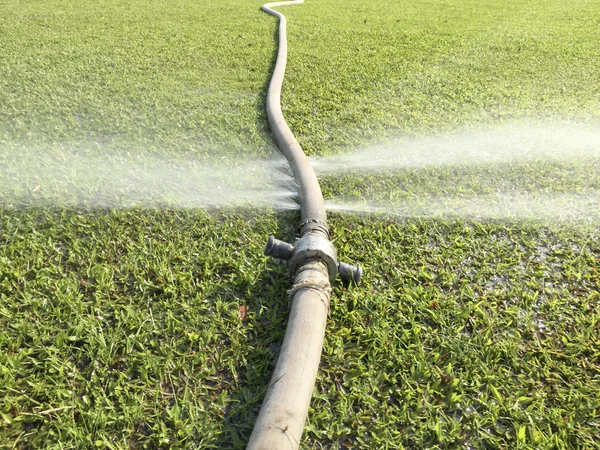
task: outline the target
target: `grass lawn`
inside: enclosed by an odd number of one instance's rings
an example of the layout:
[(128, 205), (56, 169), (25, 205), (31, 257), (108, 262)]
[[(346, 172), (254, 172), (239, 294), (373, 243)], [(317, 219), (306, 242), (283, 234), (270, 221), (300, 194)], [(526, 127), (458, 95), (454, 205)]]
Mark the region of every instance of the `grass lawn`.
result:
[[(292, 241), (298, 221), (298, 213), (259, 209), (114, 209), (36, 203), (35, 173), (21, 179), (0, 182), (31, 193), (29, 201), (16, 201), (10, 190), (0, 192), (0, 448), (244, 448), (270, 377), (287, 322), (289, 282), (284, 265), (261, 255), (269, 232)], [(597, 222), (572, 224), (509, 220), (332, 215), (331, 226), (340, 259), (364, 266), (363, 284), (352, 288), (335, 285), (323, 357), (301, 448), (533, 448), (600, 448), (600, 235)], [(264, 157), (274, 152), (264, 111), (266, 89), (275, 55), (275, 19), (258, 11), (262, 2), (225, 0), (213, 3), (178, 0), (118, 1), (0, 0), (0, 165), (24, 151), (45, 154), (169, 156), (187, 158)], [(595, 0), (460, 0), (411, 2), (307, 0), (306, 4), (287, 8), (290, 56), (283, 96), (283, 110), (304, 149), (314, 157), (339, 153), (400, 136), (417, 136), (525, 119), (571, 121), (597, 127), (600, 123), (600, 5)], [(455, 182), (476, 193), (494, 190), (480, 171), (474, 168), (411, 170), (390, 174), (326, 177), (323, 182), (326, 197), (345, 193), (357, 199), (402, 196), (404, 185), (433, 192)], [(600, 162), (594, 159), (557, 164), (540, 162), (509, 168), (514, 184), (551, 192), (571, 191), (578, 176), (597, 192)]]

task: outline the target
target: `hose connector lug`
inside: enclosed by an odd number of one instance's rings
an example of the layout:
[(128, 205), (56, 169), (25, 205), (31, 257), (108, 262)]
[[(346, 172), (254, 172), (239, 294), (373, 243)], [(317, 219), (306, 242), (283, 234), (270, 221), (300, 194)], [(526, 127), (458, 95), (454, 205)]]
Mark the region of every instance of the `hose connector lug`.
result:
[(338, 272), (342, 281), (346, 284), (355, 283), (353, 284), (358, 284), (362, 276), (363, 272), (362, 267), (358, 266), (351, 265), (343, 262), (338, 262)]
[(358, 285), (364, 270), (360, 267), (337, 261), (337, 251), (331, 242), (320, 234), (315, 233), (306, 235), (296, 241), (295, 246), (277, 239), (272, 235), (269, 236), (264, 252), (265, 256), (270, 256), (289, 262), (289, 271), (292, 276), (295, 276), (298, 269), (304, 265), (308, 260), (314, 259), (318, 259), (324, 262), (327, 267), (330, 282), (334, 281), (338, 274), (345, 284), (353, 283)]
[(279, 259), (285, 260), (289, 260), (292, 256), (294, 252), (294, 246), (286, 242), (277, 239), (272, 235), (270, 235), (266, 245), (264, 251), (265, 256), (272, 256)]

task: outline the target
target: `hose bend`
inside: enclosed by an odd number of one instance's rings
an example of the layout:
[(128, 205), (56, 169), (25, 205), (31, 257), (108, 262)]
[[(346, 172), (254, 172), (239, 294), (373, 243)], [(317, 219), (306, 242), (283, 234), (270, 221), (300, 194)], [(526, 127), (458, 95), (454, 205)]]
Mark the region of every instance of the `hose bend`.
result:
[(279, 21), (279, 41), (278, 52), (275, 66), (269, 86), (267, 97), (267, 113), (270, 126), (280, 150), (288, 160), (294, 176), (299, 185), (299, 195), (302, 221), (300, 228), (301, 236), (314, 230), (328, 236), (327, 221), (323, 196), (317, 178), (307, 157), (286, 122), (281, 109), (281, 94), (287, 61), (286, 19), (284, 15), (272, 9), (273, 7), (303, 3), (303, 0), (295, 0), (287, 2), (268, 3), (262, 6), (262, 10), (277, 17)]

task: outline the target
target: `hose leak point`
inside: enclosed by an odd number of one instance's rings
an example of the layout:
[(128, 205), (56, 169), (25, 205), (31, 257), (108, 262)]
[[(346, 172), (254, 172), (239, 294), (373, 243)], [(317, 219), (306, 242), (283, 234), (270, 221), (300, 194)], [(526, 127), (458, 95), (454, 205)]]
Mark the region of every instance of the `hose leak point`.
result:
[(286, 242), (277, 239), (272, 235), (269, 236), (264, 252), (265, 255), (288, 261), (290, 274), (294, 276), (296, 271), (305, 262), (310, 259), (321, 259), (327, 266), (330, 280), (333, 281), (338, 274), (343, 282), (347, 284), (353, 283), (358, 284), (363, 274), (363, 270), (360, 266), (356, 266), (342, 262), (338, 262), (336, 249), (330, 241), (318, 235), (308, 234), (299, 239), (294, 246)]

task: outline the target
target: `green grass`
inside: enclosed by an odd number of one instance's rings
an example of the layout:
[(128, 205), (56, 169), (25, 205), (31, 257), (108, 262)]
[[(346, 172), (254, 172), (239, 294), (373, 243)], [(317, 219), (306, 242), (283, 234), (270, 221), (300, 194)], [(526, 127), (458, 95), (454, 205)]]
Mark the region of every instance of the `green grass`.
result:
[[(261, 256), (269, 232), (291, 241), (298, 221), (298, 214), (250, 210), (98, 210), (87, 207), (14, 206), (9, 194), (0, 194), (0, 448), (243, 448), (251, 431), (284, 333), (288, 311), (286, 266)], [(365, 267), (364, 284), (350, 288), (335, 286), (322, 361), (302, 448), (600, 448), (600, 236), (595, 223), (575, 227), (562, 223), (358, 217), (331, 214), (331, 228), (341, 259)], [(16, 1), (0, 0), (0, 162), (23, 150), (146, 154), (254, 157), (273, 151), (263, 107), (275, 49), (275, 21), (257, 10), (262, 2), (103, 2)], [(573, 120), (594, 125), (600, 122), (600, 8), (595, 1), (550, 1), (344, 2), (322, 1), (284, 9), (289, 21), (290, 57), (284, 93), (284, 113), (309, 154), (324, 155), (403, 135), (438, 132), (530, 117)], [(326, 196), (348, 193), (357, 199), (407, 195), (396, 188), (402, 183), (414, 197), (426, 192), (491, 192), (495, 186), (474, 167), (445, 170), (432, 169), (366, 177), (346, 176), (324, 180)], [(539, 163), (511, 168), (507, 177), (518, 188), (568, 192), (584, 182), (596, 190), (597, 166), (583, 163)]]
[(464, 125), (472, 126), (530, 117), (597, 121), (600, 114), (600, 76), (593, 62), (600, 58), (598, 5), (592, 1), (545, 1), (525, 2), (518, 0), (498, 3), (472, 0), (433, 2), (427, 0), (392, 4), (383, 1), (346, 3), (341, 12), (326, 1), (285, 10), (290, 23), (290, 66), (284, 87), (286, 118), (307, 151), (319, 154), (354, 146), (360, 141), (425, 132), (438, 132)]
[(264, 120), (263, 101), (274, 49), (273, 23), (257, 12), (259, 2), (220, 2), (213, 4), (183, 1), (167, 2), (129, 2), (122, 4), (113, 1), (85, 2), (74, 5), (53, 1), (36, 1), (28, 2), (4, 1), (0, 40), (2, 44), (0, 88), (2, 122), (0, 126), (0, 144), (84, 146), (95, 143), (142, 151), (201, 153), (210, 149), (235, 153), (260, 150), (265, 144), (268, 127)]

